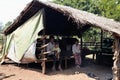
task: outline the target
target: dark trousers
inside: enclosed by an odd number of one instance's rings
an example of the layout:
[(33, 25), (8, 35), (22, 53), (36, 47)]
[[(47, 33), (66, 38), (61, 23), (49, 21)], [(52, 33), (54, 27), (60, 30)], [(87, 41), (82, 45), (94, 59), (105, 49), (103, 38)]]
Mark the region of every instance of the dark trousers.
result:
[(58, 61), (59, 61), (58, 64), (59, 65), (61, 65), (62, 59), (61, 61), (61, 57), (59, 60), (58, 59), (54, 54), (50, 55), (47, 56), (53, 60), (53, 65), (55, 65), (57, 61)]

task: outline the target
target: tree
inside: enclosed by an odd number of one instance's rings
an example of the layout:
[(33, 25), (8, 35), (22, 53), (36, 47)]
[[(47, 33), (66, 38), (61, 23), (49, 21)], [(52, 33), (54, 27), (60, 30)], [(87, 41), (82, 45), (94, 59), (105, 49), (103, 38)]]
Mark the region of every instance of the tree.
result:
[(118, 21), (120, 21), (120, 0), (98, 0), (97, 4), (100, 11), (101, 11), (101, 15), (115, 20)]
[(5, 25), (3, 29), (3, 31), (12, 24), (12, 21), (8, 21)]
[(1, 21), (0, 23), (0, 32), (1, 32), (3, 27), (3, 23)]
[(5, 27), (7, 27), (11, 25), (12, 23), (13, 22), (9, 21), (5, 24)]

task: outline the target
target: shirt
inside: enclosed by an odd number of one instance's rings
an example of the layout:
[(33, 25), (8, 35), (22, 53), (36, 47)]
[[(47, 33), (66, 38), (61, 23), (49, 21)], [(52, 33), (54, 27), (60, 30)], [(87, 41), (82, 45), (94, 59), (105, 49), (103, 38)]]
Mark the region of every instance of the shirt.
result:
[(74, 44), (72, 47), (72, 51), (74, 55), (75, 54), (78, 53), (76, 54), (80, 53), (80, 45), (78, 44), (79, 45)]
[(53, 51), (57, 51), (55, 52), (60, 53), (61, 51), (61, 50), (58, 46), (57, 48), (55, 47), (54, 46)]
[(50, 51), (52, 52), (48, 54), (49, 55), (51, 55), (55, 53), (51, 51), (53, 51), (54, 45), (54, 43), (49, 42), (47, 48), (47, 52)]

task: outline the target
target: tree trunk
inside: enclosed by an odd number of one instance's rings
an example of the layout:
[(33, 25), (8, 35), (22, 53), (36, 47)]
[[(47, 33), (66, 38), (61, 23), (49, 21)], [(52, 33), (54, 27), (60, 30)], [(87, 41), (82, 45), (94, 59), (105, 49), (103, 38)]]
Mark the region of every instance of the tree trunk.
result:
[(113, 71), (113, 80), (120, 80), (120, 38), (116, 37), (115, 36), (114, 46), (113, 44), (114, 50), (114, 55), (113, 59), (114, 61), (112, 69)]

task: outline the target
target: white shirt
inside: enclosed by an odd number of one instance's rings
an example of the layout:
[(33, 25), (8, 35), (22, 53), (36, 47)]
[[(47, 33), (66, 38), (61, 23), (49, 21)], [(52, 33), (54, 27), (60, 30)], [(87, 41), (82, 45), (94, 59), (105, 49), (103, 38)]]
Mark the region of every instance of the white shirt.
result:
[(52, 52), (48, 54), (49, 55), (51, 55), (55, 53), (51, 51), (53, 51), (54, 45), (54, 43), (49, 42), (47, 48), (47, 52), (50, 51)]
[(72, 47), (72, 50), (73, 54), (79, 54), (80, 52), (80, 45), (78, 44), (79, 45), (74, 44)]

